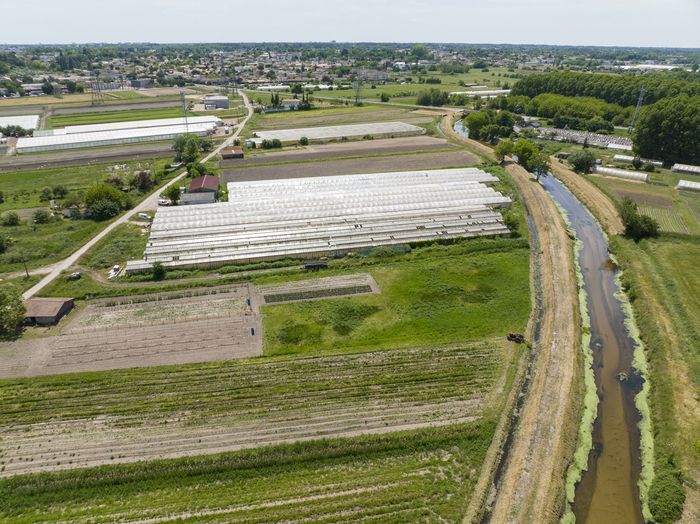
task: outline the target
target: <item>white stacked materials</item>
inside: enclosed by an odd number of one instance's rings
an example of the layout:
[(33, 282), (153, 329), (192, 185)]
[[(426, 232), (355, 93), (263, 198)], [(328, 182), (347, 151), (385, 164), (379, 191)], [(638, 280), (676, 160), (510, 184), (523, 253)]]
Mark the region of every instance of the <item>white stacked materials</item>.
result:
[(676, 163), (672, 168), (672, 172), (679, 172), (700, 175), (700, 166)]
[(630, 180), (640, 181), (644, 182), (648, 182), (650, 176), (646, 173), (607, 167), (595, 166), (594, 169), (594, 173), (600, 174), (613, 177)]
[[(630, 155), (614, 154), (613, 160), (617, 162), (629, 163), (629, 164), (633, 163), (635, 157)], [(658, 167), (663, 167), (663, 162), (661, 161), (643, 158), (640, 158), (641, 162), (647, 164), (652, 164)]]
[(425, 129), (403, 122), (381, 122), (373, 123), (305, 128), (285, 129), (267, 131), (256, 131), (257, 138), (251, 140), (256, 144), (260, 144), (264, 140), (278, 139), (284, 144), (297, 143), (303, 136), (311, 141), (320, 142), (336, 140), (344, 138), (350, 139), (355, 138), (361, 138), (368, 135), (376, 138), (390, 136), (410, 136), (424, 133)]
[(33, 130), (38, 128), (39, 120), (39, 115), (30, 115), (4, 116), (0, 116), (0, 128), (5, 127), (14, 126), (18, 126), (26, 130)]
[(291, 257), (336, 256), (357, 249), (446, 238), (509, 234), (496, 207), (510, 204), (511, 200), (485, 185), (498, 179), (476, 168), (359, 175), (317, 177), (232, 183), (228, 184), (229, 202), (207, 205), (160, 208), (156, 214), (143, 261), (128, 262), (127, 272), (147, 271), (156, 260), (170, 267), (196, 267), (238, 262), (242, 263)]
[(685, 180), (680, 180), (677, 185), (675, 189), (682, 190), (700, 191), (700, 182), (689, 181)]

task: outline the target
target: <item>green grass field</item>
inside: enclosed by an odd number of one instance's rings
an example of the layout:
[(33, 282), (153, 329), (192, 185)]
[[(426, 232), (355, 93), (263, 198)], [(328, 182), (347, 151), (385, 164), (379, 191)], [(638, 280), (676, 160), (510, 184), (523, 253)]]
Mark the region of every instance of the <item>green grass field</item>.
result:
[(49, 127), (54, 128), (62, 128), (67, 126), (76, 125), (96, 124), (116, 122), (123, 122), (152, 119), (173, 118), (182, 117), (182, 110), (178, 107), (171, 107), (169, 108), (139, 109), (120, 111), (109, 111), (89, 113), (80, 113), (53, 115), (48, 120)]
[(524, 329), (529, 311), (528, 286), (528, 257), (525, 249), (465, 256), (436, 256), (424, 259), (384, 264), (368, 269), (382, 290), (382, 294), (316, 301), (264, 306), (265, 353), (271, 355), (334, 351), (340, 348), (368, 349), (405, 347), (453, 342), (499, 335)]
[(122, 265), (129, 260), (138, 259), (142, 258), (148, 239), (148, 233), (144, 233), (141, 227), (131, 224), (123, 224), (118, 227), (94, 246), (81, 258), (80, 262), (94, 269), (107, 269), (118, 263)]

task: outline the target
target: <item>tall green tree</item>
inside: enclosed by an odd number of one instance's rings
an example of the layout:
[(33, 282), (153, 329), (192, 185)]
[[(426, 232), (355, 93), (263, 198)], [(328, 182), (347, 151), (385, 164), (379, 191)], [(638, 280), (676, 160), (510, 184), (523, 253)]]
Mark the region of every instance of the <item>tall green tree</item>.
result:
[(13, 340), (19, 337), (22, 331), (22, 324), (26, 310), (19, 293), (6, 286), (0, 289), (0, 340)]

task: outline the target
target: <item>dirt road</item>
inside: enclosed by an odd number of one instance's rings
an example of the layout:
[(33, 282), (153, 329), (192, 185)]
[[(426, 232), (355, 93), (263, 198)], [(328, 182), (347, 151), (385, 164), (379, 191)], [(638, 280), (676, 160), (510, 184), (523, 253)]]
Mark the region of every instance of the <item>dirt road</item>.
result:
[(603, 228), (609, 234), (622, 234), (624, 231), (624, 227), (614, 204), (601, 190), (584, 178), (584, 176), (578, 174), (569, 169), (556, 158), (553, 155), (550, 159), (551, 168), (553, 175), (560, 179), (575, 196), (580, 201), (592, 212)]
[(541, 186), (522, 167), (512, 164), (505, 168), (519, 186), (538, 235), (541, 252), (539, 257), (542, 289), (542, 313), (539, 344), (535, 348), (534, 365), (528, 393), (523, 405), (501, 483), (497, 488), (491, 519), (495, 523), (555, 522), (559, 517), (564, 497), (564, 481), (566, 466), (573, 449), (576, 433), (575, 404), (580, 335), (578, 325), (577, 294), (572, 257), (572, 242), (568, 236), (565, 225), (553, 201)]

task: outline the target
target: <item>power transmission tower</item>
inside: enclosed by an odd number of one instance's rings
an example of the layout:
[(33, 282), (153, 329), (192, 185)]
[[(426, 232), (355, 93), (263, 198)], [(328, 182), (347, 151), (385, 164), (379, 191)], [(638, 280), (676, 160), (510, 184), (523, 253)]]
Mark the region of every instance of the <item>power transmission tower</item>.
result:
[(635, 113), (629, 127), (629, 132), (632, 132), (639, 116), (642, 105), (644, 100), (645, 90), (644, 86), (641, 86), (638, 100), (636, 108)]
[(185, 92), (182, 88), (180, 91), (180, 97), (182, 109), (186, 130), (186, 134), (189, 134), (189, 131), (187, 115), (187, 104), (185, 96)]
[(91, 106), (104, 105), (104, 98), (101, 87), (101, 83), (99, 79), (99, 74), (95, 73), (93, 78), (91, 82), (91, 95), (92, 99)]
[(358, 106), (362, 105), (362, 97), (363, 77), (361, 71), (356, 71), (353, 82), (353, 87), (355, 95), (355, 105)]

